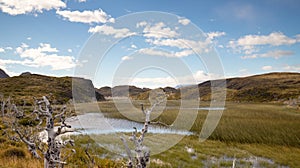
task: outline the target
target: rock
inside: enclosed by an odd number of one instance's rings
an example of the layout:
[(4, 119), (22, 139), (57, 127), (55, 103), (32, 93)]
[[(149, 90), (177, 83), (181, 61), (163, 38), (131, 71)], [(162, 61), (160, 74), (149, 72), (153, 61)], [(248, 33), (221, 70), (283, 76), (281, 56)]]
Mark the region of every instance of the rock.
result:
[(1, 69), (0, 70), (0, 78), (8, 78), (9, 76), (10, 75), (6, 74), (6, 72)]

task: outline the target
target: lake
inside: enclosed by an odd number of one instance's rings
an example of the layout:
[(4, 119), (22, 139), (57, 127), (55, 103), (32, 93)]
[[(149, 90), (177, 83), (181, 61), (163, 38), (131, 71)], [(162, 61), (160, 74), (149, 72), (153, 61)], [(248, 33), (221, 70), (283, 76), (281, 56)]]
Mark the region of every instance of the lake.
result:
[[(133, 127), (137, 127), (138, 131), (142, 129), (143, 127), (143, 123), (136, 122), (123, 119), (119, 119), (107, 118), (102, 115), (104, 114), (98, 113), (84, 113), (86, 114), (79, 115), (75, 118), (70, 118), (66, 121), (73, 127), (71, 128), (80, 129), (81, 129), (80, 133), (87, 134), (102, 134), (119, 133), (123, 132), (124, 133), (132, 132), (134, 131)], [(177, 130), (162, 126), (150, 125), (148, 129), (148, 133), (159, 134), (169, 134), (188, 135), (192, 135), (193, 133), (189, 131), (183, 130)]]

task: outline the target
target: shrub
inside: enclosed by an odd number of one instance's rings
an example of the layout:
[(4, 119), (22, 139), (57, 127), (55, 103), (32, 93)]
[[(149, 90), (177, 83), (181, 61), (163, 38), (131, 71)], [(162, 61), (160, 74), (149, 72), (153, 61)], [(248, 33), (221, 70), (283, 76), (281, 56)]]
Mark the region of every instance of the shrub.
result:
[(26, 154), (25, 151), (19, 148), (10, 148), (3, 152), (3, 156), (6, 157), (12, 157), (25, 158)]

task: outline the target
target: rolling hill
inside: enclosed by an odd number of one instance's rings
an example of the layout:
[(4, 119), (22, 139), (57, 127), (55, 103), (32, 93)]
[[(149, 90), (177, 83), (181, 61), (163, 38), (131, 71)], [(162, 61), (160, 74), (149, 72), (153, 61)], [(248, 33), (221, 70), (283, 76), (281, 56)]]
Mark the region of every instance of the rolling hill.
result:
[[(63, 103), (75, 96), (77, 101), (84, 102), (88, 101), (94, 94), (99, 102), (106, 99), (103, 97), (112, 97), (112, 90), (115, 96), (120, 97), (129, 96), (134, 99), (138, 99), (143, 100), (148, 99), (149, 93), (152, 90), (148, 88), (141, 88), (134, 86), (124, 85), (120, 86), (116, 86), (112, 88), (108, 87), (103, 87), (99, 89), (95, 89), (91, 80), (81, 78), (67, 77), (53, 77), (34, 74), (27, 72), (20, 75), (21, 76), (9, 77), (3, 75), (4, 78), (0, 78), (0, 94), (6, 96), (10, 96), (17, 101), (25, 100), (28, 102), (32, 102), (32, 96), (38, 97), (51, 94), (59, 103)], [(226, 88), (227, 92), (226, 99), (228, 101), (242, 101), (255, 102), (284, 101), (293, 98), (299, 99), (300, 95), (300, 73), (291, 73), (283, 72), (281, 73), (271, 73), (238, 78), (230, 78), (226, 79)], [(194, 98), (199, 93), (201, 100), (209, 101), (211, 96), (211, 81), (208, 81), (198, 84), (198, 89), (192, 88), (189, 86), (184, 86), (178, 89), (170, 87), (161, 88), (167, 95), (169, 100), (175, 100), (183, 98), (181, 97)], [(76, 88), (73, 84), (76, 96), (72, 94), (72, 80), (76, 84)], [(7, 74), (3, 71), (0, 71), (0, 74)], [(185, 94), (180, 95), (181, 92)]]
[[(238, 78), (230, 78), (226, 79), (226, 89), (227, 93), (226, 98), (227, 101), (236, 101), (259, 102), (282, 101), (288, 100), (292, 98), (297, 100), (300, 96), (300, 73), (291, 73), (284, 72), (280, 73), (271, 73)], [(167, 95), (169, 99), (174, 100), (179, 99), (183, 96), (186, 98), (196, 98), (199, 94), (201, 100), (209, 101), (211, 97), (211, 81), (208, 81), (198, 84), (198, 89), (194, 87), (188, 86), (184, 86), (180, 88), (176, 89), (171, 87), (161, 88)], [(134, 92), (134, 95), (129, 89), (130, 95), (133, 99), (138, 99), (143, 100), (148, 99), (149, 93), (150, 90), (143, 90), (142, 91), (140, 87), (140, 92)], [(110, 93), (109, 89), (106, 87), (106, 92)], [(215, 82), (225, 82), (219, 80), (215, 80)], [(100, 94), (104, 90), (100, 87)], [(180, 93), (184, 93), (181, 95)]]
[[(247, 77), (239, 78), (232, 78), (226, 79), (227, 97), (226, 99), (230, 101), (250, 101), (257, 102), (266, 101), (264, 102), (273, 101), (282, 101), (287, 100), (291, 98), (298, 98), (300, 95), (300, 73), (267, 73), (269, 74), (256, 75)], [(207, 81), (198, 85), (200, 94), (201, 95), (201, 99), (206, 100), (210, 100), (210, 89), (211, 81)]]
[(73, 88), (76, 93), (77, 101), (80, 102), (85, 102), (90, 101), (90, 98), (93, 93), (98, 101), (105, 100), (103, 95), (102, 95), (95, 89), (91, 80), (81, 78), (63, 77), (53, 77), (34, 74), (26, 73), (21, 74), (23, 75), (13, 77), (5, 78), (0, 78), (0, 93), (6, 97), (11, 96), (15, 102), (20, 102), (24, 100), (27, 102), (32, 102), (34, 97), (48, 96), (52, 96), (58, 103), (66, 103), (68, 100), (73, 98), (72, 89), (72, 79), (75, 84), (76, 82), (76, 87)]

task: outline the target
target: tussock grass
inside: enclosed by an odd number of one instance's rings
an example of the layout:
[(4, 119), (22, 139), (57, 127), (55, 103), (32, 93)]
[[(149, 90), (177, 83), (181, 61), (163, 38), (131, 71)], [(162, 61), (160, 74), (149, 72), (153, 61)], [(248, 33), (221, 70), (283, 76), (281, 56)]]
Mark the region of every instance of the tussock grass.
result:
[[(282, 145), (300, 147), (300, 110), (289, 108), (283, 105), (268, 103), (237, 103), (227, 102), (221, 119), (217, 127), (213, 133), (209, 138), (211, 140), (218, 140), (224, 142), (253, 143), (277, 145)], [(158, 116), (154, 121), (160, 121), (170, 125), (175, 121), (178, 115), (180, 102), (178, 101), (168, 101), (167, 106), (163, 113)], [(137, 110), (125, 109), (121, 109), (126, 112), (119, 113), (117, 109), (113, 104), (113, 102), (101, 102), (99, 105), (101, 111), (105, 116), (115, 118), (127, 118), (122, 114), (131, 113), (132, 116), (141, 112)], [(208, 112), (207, 110), (199, 110), (195, 121), (192, 126), (191, 130), (197, 134), (199, 134)], [(210, 105), (206, 102), (201, 102), (201, 107), (206, 107)], [(187, 110), (185, 112), (188, 116), (191, 110)], [(134, 102), (135, 105), (142, 103), (140, 102)]]
[[(223, 115), (216, 129), (206, 142), (200, 143), (198, 136), (189, 136), (184, 138), (179, 143), (168, 150), (162, 153), (152, 156), (150, 167), (188, 167), (193, 168), (205, 166), (205, 160), (210, 160), (211, 158), (232, 157), (240, 158), (259, 157), (270, 159), (279, 165), (283, 165), (291, 167), (300, 167), (300, 136), (300, 111), (279, 104), (265, 103), (239, 103), (227, 102)], [(94, 156), (96, 156), (95, 163), (101, 167), (121, 167), (127, 159), (117, 156), (96, 144), (90, 137), (81, 135), (74, 137), (75, 143), (76, 154), (67, 160), (68, 164), (64, 167), (88, 167), (89, 161), (84, 151), (89, 142), (91, 145), (88, 151)], [(0, 145), (0, 168), (32, 168), (43, 167), (42, 161), (31, 158), (24, 144), (17, 143), (9, 140), (3, 136)], [(179, 111), (180, 101), (168, 101), (167, 103), (169, 108), (164, 109), (164, 112), (154, 119), (171, 125), (175, 120)], [(126, 116), (120, 113), (110, 100), (98, 104), (103, 114), (108, 117), (117, 118), (126, 118)], [(196, 134), (200, 132), (204, 121), (208, 113), (206, 110), (198, 110), (197, 117), (191, 129)], [(9, 157), (3, 157), (3, 152), (8, 149), (17, 147), (27, 152), (25, 158)], [(133, 101), (134, 105), (136, 109), (140, 109), (140, 103), (144, 104), (149, 107), (149, 102), (145, 101)], [(125, 113), (142, 113), (137, 110), (133, 110), (127, 106), (124, 106)], [(193, 154), (186, 152), (186, 147), (193, 148), (195, 152)], [(231, 164), (227, 161), (222, 161), (218, 165), (228, 166)], [(207, 107), (210, 103), (201, 101), (201, 107)], [(243, 164), (251, 166), (248, 162)], [(262, 162), (261, 165), (269, 165)], [(186, 111), (187, 114), (192, 111)], [(218, 167), (217, 164), (212, 166)]]

